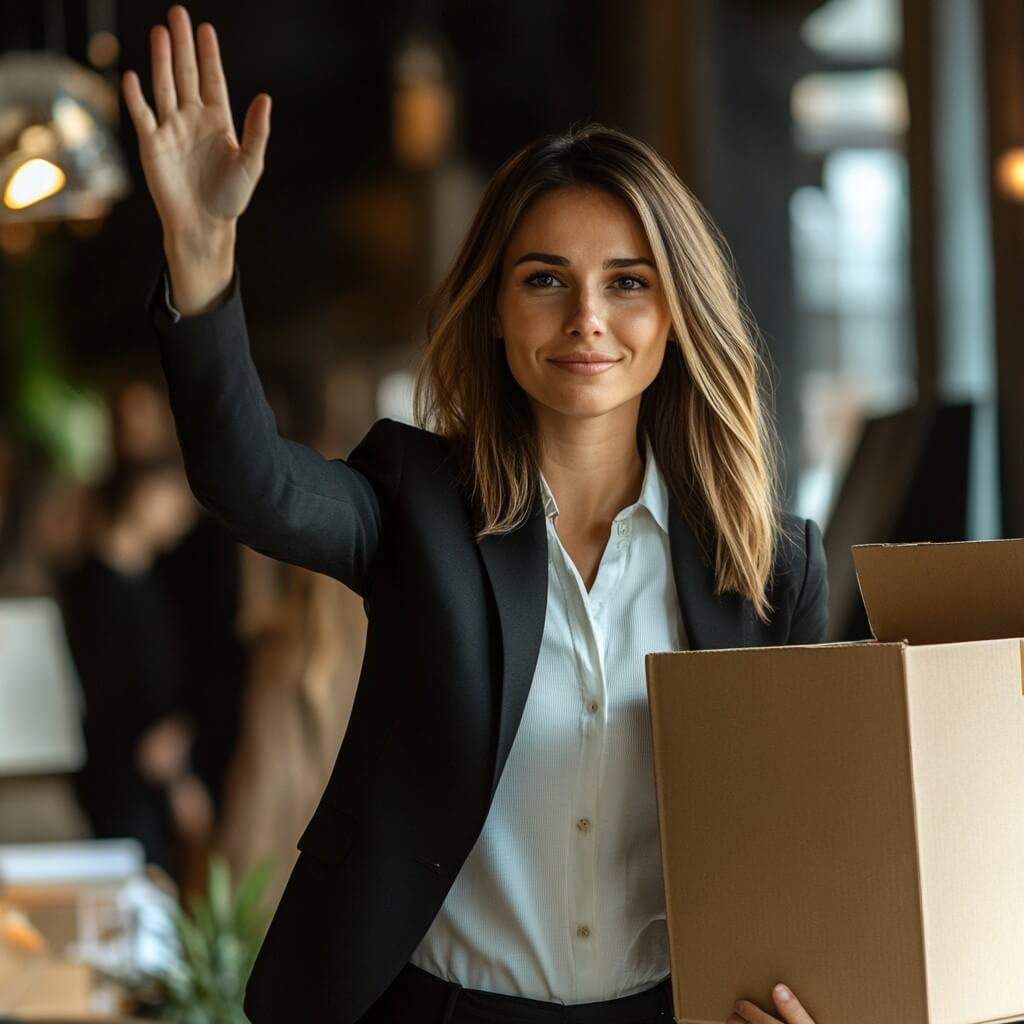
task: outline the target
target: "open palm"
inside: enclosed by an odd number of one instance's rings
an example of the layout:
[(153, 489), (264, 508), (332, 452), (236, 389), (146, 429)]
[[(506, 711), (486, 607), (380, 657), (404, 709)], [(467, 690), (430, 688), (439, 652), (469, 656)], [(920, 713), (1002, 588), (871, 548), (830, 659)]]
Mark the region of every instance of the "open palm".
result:
[(176, 4), (168, 13), (168, 27), (155, 25), (151, 33), (152, 83), (156, 114), (146, 102), (137, 73), (125, 72), (122, 91), (139, 140), (140, 156), (146, 181), (166, 234), (189, 239), (199, 248), (210, 234), (233, 223), (246, 208), (261, 175), (270, 127), (270, 97), (261, 93), (249, 104), (240, 144), (235, 133), (215, 29), (208, 23), (201, 24), (194, 36), (186, 8)]

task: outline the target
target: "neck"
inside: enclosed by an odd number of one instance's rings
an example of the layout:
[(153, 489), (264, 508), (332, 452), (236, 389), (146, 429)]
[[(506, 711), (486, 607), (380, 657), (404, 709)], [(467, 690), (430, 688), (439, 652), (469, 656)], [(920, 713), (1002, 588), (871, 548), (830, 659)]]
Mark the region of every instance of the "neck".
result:
[(644, 460), (637, 446), (636, 437), (639, 409), (639, 400), (601, 417), (585, 418), (552, 417), (548, 410), (537, 410), (538, 435), (541, 469), (558, 505), (561, 521), (581, 525), (609, 523), (616, 514), (639, 498), (644, 476)]

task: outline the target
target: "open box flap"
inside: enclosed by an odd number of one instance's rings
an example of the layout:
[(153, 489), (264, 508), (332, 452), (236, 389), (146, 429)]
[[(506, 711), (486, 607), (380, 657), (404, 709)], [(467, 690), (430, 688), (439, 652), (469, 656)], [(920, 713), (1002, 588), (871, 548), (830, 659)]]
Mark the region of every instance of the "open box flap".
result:
[(1024, 637), (1024, 539), (946, 543), (856, 545), (852, 549), (859, 585), (873, 635), (879, 642), (906, 640), (915, 645)]

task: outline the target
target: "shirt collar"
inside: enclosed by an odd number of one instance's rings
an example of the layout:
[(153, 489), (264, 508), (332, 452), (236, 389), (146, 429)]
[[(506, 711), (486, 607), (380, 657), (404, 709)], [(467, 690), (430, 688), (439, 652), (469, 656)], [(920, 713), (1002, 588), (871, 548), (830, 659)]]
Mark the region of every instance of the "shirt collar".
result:
[[(636, 504), (645, 507), (662, 531), (668, 535), (669, 529), (669, 496), (667, 486), (653, 453), (652, 446), (648, 440), (646, 444), (645, 471), (641, 492)], [(547, 518), (554, 519), (559, 512), (556, 500), (543, 474), (540, 472), (540, 482), (545, 514)]]

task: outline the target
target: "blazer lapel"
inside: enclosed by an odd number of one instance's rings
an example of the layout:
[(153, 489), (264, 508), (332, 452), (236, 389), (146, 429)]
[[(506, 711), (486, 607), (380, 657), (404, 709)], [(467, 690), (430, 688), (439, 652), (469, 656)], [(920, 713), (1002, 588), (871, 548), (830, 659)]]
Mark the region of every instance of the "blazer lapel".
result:
[(676, 587), (690, 650), (749, 646), (752, 634), (752, 608), (749, 602), (736, 593), (715, 594), (715, 575), (712, 561), (704, 550), (693, 530), (678, 510), (674, 501), (670, 503), (669, 534)]
[(492, 794), (496, 788), (521, 719), (533, 677), (543, 634), (547, 600), (547, 542), (542, 502), (539, 496), (528, 522), (515, 531), (507, 534), (489, 536), (480, 541), (479, 546), (495, 598), (500, 622), (502, 649), (502, 673), (497, 747), (491, 788)]

